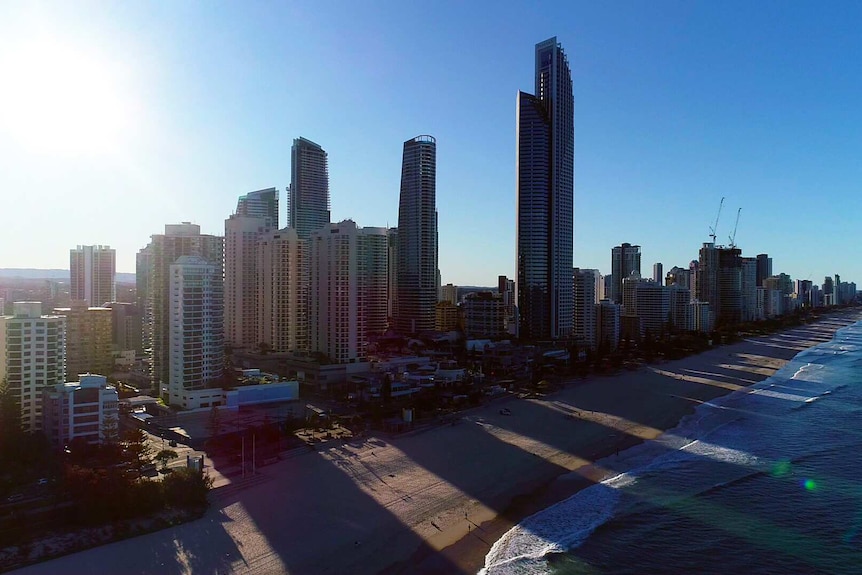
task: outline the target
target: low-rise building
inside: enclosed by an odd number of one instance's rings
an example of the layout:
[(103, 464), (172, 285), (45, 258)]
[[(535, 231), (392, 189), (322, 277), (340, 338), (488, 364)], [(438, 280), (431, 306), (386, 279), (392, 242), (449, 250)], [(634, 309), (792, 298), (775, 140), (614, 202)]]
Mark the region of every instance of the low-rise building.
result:
[(99, 443), (116, 440), (118, 421), (118, 394), (115, 388), (107, 384), (106, 375), (81, 374), (77, 382), (67, 382), (47, 387), (43, 392), (42, 403), (42, 428), (51, 443), (58, 449), (62, 449), (77, 439), (92, 443)]

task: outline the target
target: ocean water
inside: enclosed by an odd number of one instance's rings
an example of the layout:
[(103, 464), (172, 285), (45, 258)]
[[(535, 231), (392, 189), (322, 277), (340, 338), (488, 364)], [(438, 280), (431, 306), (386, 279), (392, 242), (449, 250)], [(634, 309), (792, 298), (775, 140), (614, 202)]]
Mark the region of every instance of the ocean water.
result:
[(862, 321), (838, 331), (833, 340), (802, 352), (768, 380), (703, 405), (654, 442), (645, 443), (620, 454), (614, 468), (626, 471), (524, 520), (494, 544), (486, 559), (485, 575), (516, 574), (782, 574), (862, 574), (862, 326)]

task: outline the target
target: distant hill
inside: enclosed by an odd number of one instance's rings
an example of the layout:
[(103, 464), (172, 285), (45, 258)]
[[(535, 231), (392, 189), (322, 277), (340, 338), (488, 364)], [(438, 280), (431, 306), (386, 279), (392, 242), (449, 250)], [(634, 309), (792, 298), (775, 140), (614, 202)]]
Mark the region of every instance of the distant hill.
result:
[[(57, 269), (8, 268), (0, 268), (0, 278), (15, 279), (40, 279), (62, 281), (69, 281), (69, 270)], [(134, 273), (116, 273), (116, 281), (122, 283), (134, 283), (136, 276)]]

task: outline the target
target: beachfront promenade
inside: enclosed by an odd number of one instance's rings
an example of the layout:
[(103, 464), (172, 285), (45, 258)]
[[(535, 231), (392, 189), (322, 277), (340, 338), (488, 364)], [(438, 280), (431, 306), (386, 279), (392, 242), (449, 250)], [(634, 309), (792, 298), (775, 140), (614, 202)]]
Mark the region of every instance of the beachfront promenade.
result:
[[(529, 499), (546, 503), (549, 492), (557, 499), (614, 471), (615, 452), (659, 434), (703, 402), (762, 380), (807, 346), (830, 340), (835, 330), (860, 318), (858, 313), (831, 316), (811, 325), (710, 350), (704, 354), (607, 377), (593, 377), (541, 399), (510, 399), (464, 412), (455, 423), (403, 437), (371, 436), (358, 443), (336, 444), (265, 467), (241, 488), (214, 490), (211, 507), (201, 520), (136, 538), (118, 542), (19, 570), (28, 574), (81, 573), (156, 573), (160, 574), (283, 573), (308, 574), (341, 573), (476, 573), (489, 546), (529, 509)], [(576, 469), (583, 481), (562, 478), (544, 490), (557, 476)], [(499, 413), (506, 406), (512, 415)]]

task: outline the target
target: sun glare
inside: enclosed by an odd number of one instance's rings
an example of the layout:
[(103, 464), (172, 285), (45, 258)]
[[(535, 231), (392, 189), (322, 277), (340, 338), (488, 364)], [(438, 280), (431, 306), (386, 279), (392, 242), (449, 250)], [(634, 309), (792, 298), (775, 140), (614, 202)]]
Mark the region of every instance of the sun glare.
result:
[(51, 40), (39, 40), (0, 52), (0, 77), (3, 81), (4, 89), (0, 91), (0, 131), (13, 139), (13, 143), (31, 152), (70, 155), (102, 155), (117, 150), (133, 119), (129, 98), (123, 98), (122, 73), (104, 56)]

